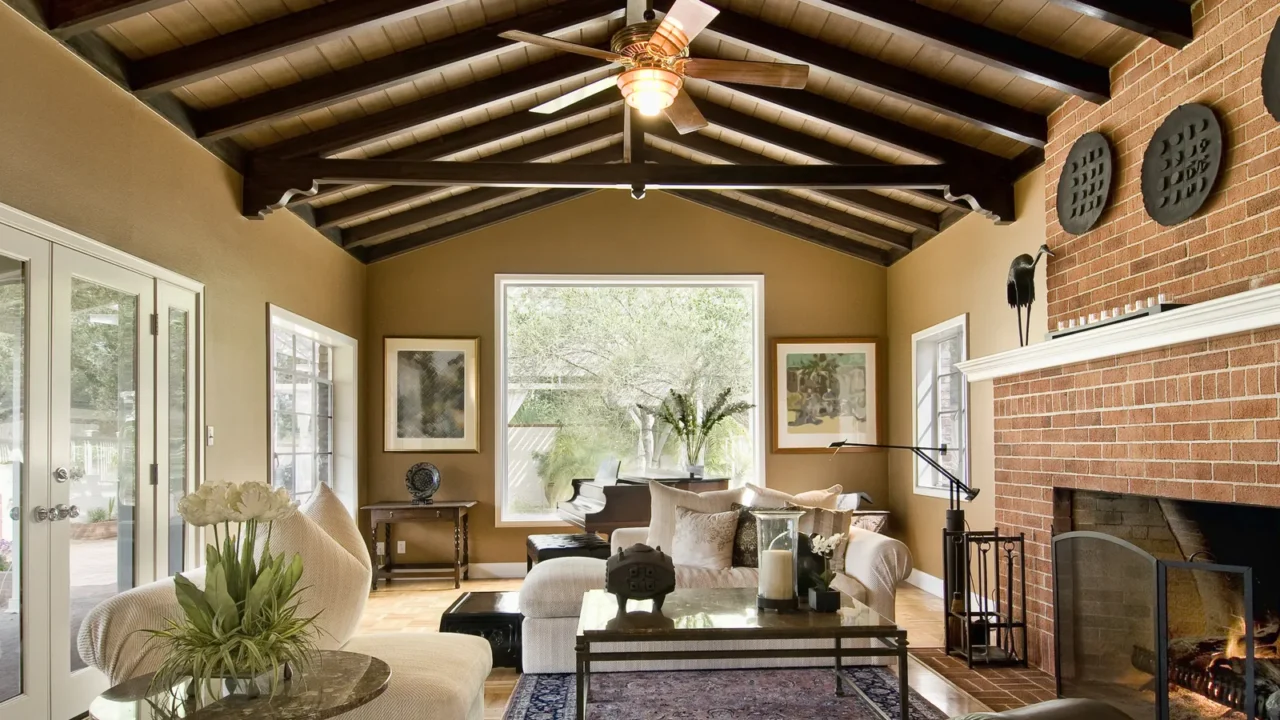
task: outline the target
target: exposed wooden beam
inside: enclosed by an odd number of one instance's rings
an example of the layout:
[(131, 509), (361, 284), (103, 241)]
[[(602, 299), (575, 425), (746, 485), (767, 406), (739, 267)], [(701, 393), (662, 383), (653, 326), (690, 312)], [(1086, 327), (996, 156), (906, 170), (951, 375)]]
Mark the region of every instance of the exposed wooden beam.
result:
[(590, 189), (550, 189), (503, 205), (369, 247), (356, 250), (353, 254), (367, 263), (377, 262), (416, 249), (434, 244), (573, 199), (595, 192)]
[[(897, 230), (781, 190), (742, 190), (740, 194), (823, 221), (856, 235), (858, 239), (877, 249), (907, 252), (912, 249), (912, 236), (908, 233)], [(650, 157), (657, 163), (684, 165), (699, 165), (696, 161), (654, 148), (649, 148)]]
[(98, 27), (113, 23), (181, 2), (183, 0), (45, 0), (46, 18), (50, 33), (61, 39), (88, 32)]
[[(1045, 117), (867, 56), (861, 55), (781, 27), (775, 26), (729, 10), (722, 10), (704, 34), (719, 37), (734, 44), (784, 60), (807, 64), (843, 77), (860, 85), (924, 107), (1030, 145), (1043, 148), (1047, 140), (1047, 121)], [(669, 10), (674, 0), (658, 0), (654, 7), (664, 12)]]
[(234, 134), (259, 124), (294, 115), (403, 83), (425, 74), (483, 59), (515, 46), (514, 42), (498, 37), (499, 32), (516, 29), (542, 34), (550, 34), (573, 29), (593, 20), (621, 14), (622, 1), (618, 0), (575, 0), (478, 28), (328, 74), (308, 79), (237, 102), (205, 111), (199, 115), (198, 126), (202, 140), (212, 140)]
[(888, 266), (892, 260), (889, 253), (872, 248), (844, 237), (749, 204), (738, 201), (714, 191), (668, 190), (670, 194), (767, 228), (785, 234), (855, 257), (883, 266)]
[(622, 155), (623, 162), (641, 164), (645, 162), (645, 155), (646, 151), (644, 139), (646, 127), (655, 123), (643, 117), (633, 107), (625, 106), (623, 111), (624, 125)]
[(290, 158), (331, 155), (396, 135), (419, 125), (449, 117), (561, 83), (591, 71), (605, 68), (609, 64), (593, 58), (571, 55), (562, 55), (511, 73), (496, 76), (294, 138), (270, 146), (258, 152), (273, 157)]
[[(622, 133), (622, 116), (615, 116), (602, 121), (554, 135), (484, 158), (479, 162), (526, 162), (540, 159)], [(417, 186), (392, 186), (360, 195), (353, 198), (321, 207), (315, 209), (316, 226), (323, 228), (332, 227), (406, 203), (433, 193), (433, 188)], [(617, 158), (619, 150), (614, 147), (608, 150)], [(375, 222), (360, 226), (366, 228)]]
[[(940, 216), (927, 210), (866, 190), (831, 190), (822, 192), (823, 195), (884, 218), (908, 225), (919, 231), (935, 233), (939, 230)], [(669, 126), (659, 125), (648, 130), (651, 134), (676, 145), (737, 165), (781, 165), (785, 163), (760, 155), (741, 147), (734, 146), (699, 133), (681, 135)]]
[[(846, 147), (833, 144), (809, 134), (788, 128), (709, 102), (702, 102), (699, 106), (705, 117), (714, 125), (757, 140), (766, 144), (831, 164), (842, 165), (886, 165), (887, 161)], [(968, 212), (968, 207), (946, 199), (940, 192), (929, 190), (910, 190), (905, 192), (929, 201), (946, 205), (963, 212)]]
[(146, 97), (285, 54), (372, 26), (392, 23), (412, 16), (445, 8), (463, 0), (336, 0), (142, 59), (133, 63), (130, 76), (135, 94)]
[(1099, 103), (1106, 102), (1110, 97), (1109, 69), (1071, 56), (915, 2), (876, 0), (802, 0), (833, 13), (938, 47), (979, 62), (1004, 69), (1020, 77)]
[(1179, 0), (1050, 0), (1056, 4), (1155, 39), (1174, 48), (1182, 49), (1194, 39), (1191, 5)]
[[(503, 188), (477, 188), (467, 192), (451, 196), (377, 220), (355, 226), (343, 231), (343, 245), (348, 248), (359, 247), (387, 241), (406, 234), (416, 226), (425, 224), (434, 219), (449, 215), (482, 204), (520, 193), (523, 189)], [(601, 164), (619, 160), (618, 148), (614, 146), (595, 151), (568, 161), (572, 164)]]

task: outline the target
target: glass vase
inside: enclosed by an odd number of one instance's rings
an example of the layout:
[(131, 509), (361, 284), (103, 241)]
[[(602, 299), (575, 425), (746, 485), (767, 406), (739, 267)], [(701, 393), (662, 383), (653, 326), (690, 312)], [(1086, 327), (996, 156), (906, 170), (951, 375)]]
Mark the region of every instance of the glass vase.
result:
[(751, 510), (757, 520), (758, 538), (758, 609), (785, 612), (797, 611), (799, 605), (797, 596), (799, 557), (799, 541), (798, 524), (805, 511), (773, 509)]
[(700, 478), (704, 476), (705, 468), (706, 447), (705, 443), (695, 456), (691, 457), (689, 451), (688, 444), (682, 443), (680, 447), (680, 463), (685, 472), (692, 478)]

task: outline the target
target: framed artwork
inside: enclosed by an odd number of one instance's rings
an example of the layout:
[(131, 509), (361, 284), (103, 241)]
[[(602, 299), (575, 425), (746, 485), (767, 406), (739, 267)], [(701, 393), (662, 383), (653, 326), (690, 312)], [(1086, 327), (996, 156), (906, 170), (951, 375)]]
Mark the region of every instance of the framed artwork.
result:
[(873, 338), (785, 338), (772, 340), (772, 420), (773, 453), (807, 453), (830, 452), (829, 445), (837, 441), (879, 443), (882, 422), (877, 384), (879, 342)]
[(478, 416), (479, 412), (478, 381), (479, 339), (386, 337), (384, 341), (384, 450), (390, 452), (479, 452)]

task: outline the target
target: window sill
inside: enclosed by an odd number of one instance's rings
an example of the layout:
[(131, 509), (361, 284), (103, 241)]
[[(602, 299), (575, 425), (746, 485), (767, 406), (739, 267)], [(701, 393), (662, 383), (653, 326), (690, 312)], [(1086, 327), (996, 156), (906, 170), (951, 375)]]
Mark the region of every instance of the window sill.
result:
[(495, 521), (494, 526), (498, 528), (573, 528), (576, 527), (561, 520), (555, 520), (519, 519), (509, 520), (501, 518)]
[[(919, 486), (913, 486), (913, 494), (949, 500), (952, 494), (947, 489)], [(971, 502), (961, 494), (961, 502), (966, 503)]]

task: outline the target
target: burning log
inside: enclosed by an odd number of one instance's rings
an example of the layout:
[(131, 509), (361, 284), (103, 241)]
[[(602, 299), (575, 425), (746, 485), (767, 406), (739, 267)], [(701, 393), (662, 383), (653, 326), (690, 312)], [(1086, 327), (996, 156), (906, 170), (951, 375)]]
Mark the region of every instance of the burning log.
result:
[[(1168, 670), (1170, 683), (1201, 695), (1234, 710), (1246, 711), (1245, 658), (1227, 657), (1221, 652), (1228, 642), (1224, 639), (1203, 640), (1180, 642), (1184, 649), (1176, 653), (1171, 642)], [(1280, 720), (1280, 658), (1256, 658), (1254, 664), (1255, 716), (1267, 720)], [(1145, 648), (1134, 646), (1131, 661), (1136, 669), (1154, 676), (1158, 671), (1156, 653)], [(1205, 660), (1206, 654), (1202, 652), (1191, 655), (1186, 652), (1187, 643), (1194, 643), (1197, 648), (1210, 647), (1209, 660)], [(1190, 657), (1199, 662), (1187, 662)]]

